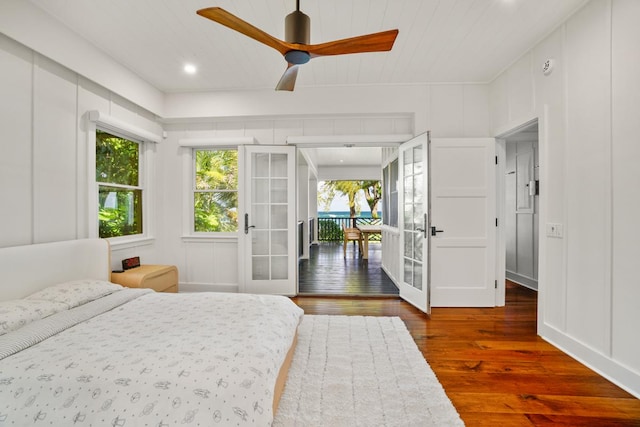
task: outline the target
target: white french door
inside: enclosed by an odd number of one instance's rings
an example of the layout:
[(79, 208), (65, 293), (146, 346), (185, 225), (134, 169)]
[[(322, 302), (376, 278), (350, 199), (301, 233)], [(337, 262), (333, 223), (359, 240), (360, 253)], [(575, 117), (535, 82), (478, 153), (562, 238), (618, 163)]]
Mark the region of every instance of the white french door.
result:
[(399, 204), (401, 214), (399, 218), (401, 256), (400, 265), (400, 284), (399, 289), (400, 297), (424, 312), (430, 314), (429, 263), (429, 240), (427, 231), (429, 226), (429, 190), (428, 186), (429, 166), (428, 156), (429, 134), (425, 133), (399, 146)]
[(495, 303), (496, 208), (495, 140), (490, 138), (435, 138), (431, 141), (430, 154), (431, 240), (430, 244), (431, 276), (430, 282), (431, 302), (432, 306), (467, 307), (494, 307)]
[(296, 170), (296, 154), (294, 146), (244, 146), (241, 151), (244, 158), (245, 171), (240, 186), (244, 191), (240, 198), (239, 211), (239, 239), (240, 291), (248, 293), (297, 295), (296, 213), (295, 186)]
[(496, 201), (495, 152), (495, 140), (490, 138), (430, 139), (428, 134), (423, 134), (401, 145), (399, 149), (400, 239), (401, 254), (400, 271), (400, 296), (424, 312), (429, 313), (432, 306), (468, 307), (495, 306)]

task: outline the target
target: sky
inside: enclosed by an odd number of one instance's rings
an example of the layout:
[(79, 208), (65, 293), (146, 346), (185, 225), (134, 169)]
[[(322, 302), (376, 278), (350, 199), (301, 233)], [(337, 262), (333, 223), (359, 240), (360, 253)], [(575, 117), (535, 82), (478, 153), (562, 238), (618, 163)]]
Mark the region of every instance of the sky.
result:
[[(336, 211), (349, 211), (348, 200), (347, 196), (343, 195), (336, 195), (331, 204), (329, 211), (335, 212)], [(369, 212), (370, 209), (363, 195), (363, 197), (360, 198), (361, 212)], [(318, 185), (318, 192), (320, 192), (321, 187), (324, 182), (319, 180)], [(324, 207), (318, 202), (318, 211), (324, 211)], [(382, 205), (379, 205), (380, 210)]]
[[(347, 196), (336, 196), (332, 202), (330, 207), (330, 211), (349, 211), (348, 200)], [(361, 211), (370, 211), (369, 207), (366, 201), (362, 200), (360, 204), (361, 206)], [(323, 210), (323, 206), (319, 206), (318, 209)]]

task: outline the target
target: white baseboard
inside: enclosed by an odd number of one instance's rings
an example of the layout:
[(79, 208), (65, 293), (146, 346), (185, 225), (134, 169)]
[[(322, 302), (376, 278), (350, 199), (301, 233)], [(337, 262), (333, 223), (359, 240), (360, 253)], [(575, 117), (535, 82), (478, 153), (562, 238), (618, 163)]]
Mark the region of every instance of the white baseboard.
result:
[(591, 369), (626, 391), (640, 399), (640, 373), (634, 371), (611, 358), (577, 340), (557, 329), (547, 324), (540, 324), (538, 333), (542, 338)]
[(538, 284), (537, 280), (507, 270), (505, 275), (506, 279), (533, 290), (538, 291)]

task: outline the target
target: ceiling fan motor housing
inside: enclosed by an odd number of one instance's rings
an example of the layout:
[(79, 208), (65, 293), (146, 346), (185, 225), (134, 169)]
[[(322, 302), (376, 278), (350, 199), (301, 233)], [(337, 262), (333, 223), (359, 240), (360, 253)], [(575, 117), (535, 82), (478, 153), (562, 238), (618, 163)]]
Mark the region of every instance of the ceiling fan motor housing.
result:
[[(285, 39), (288, 43), (305, 44), (309, 44), (310, 40), (310, 18), (305, 14), (297, 10), (287, 15), (285, 19)], [(308, 52), (299, 50), (290, 50), (284, 56), (289, 64), (299, 65), (307, 63), (310, 59), (310, 55)]]
[(289, 43), (306, 44), (310, 44), (310, 17), (298, 10), (286, 15), (285, 22), (285, 41)]

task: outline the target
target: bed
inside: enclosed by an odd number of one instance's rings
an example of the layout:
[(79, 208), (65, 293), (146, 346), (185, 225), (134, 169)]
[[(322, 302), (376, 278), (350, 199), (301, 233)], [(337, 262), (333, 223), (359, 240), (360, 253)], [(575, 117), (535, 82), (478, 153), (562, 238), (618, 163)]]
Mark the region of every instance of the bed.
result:
[(277, 296), (215, 293), (165, 294), (143, 289), (129, 289), (110, 283), (110, 251), (107, 241), (99, 239), (85, 239), (0, 249), (0, 269), (3, 277), (0, 290), (0, 425), (160, 426), (179, 425), (236, 425), (271, 426), (295, 346), (296, 333), (304, 312), (287, 298)]

